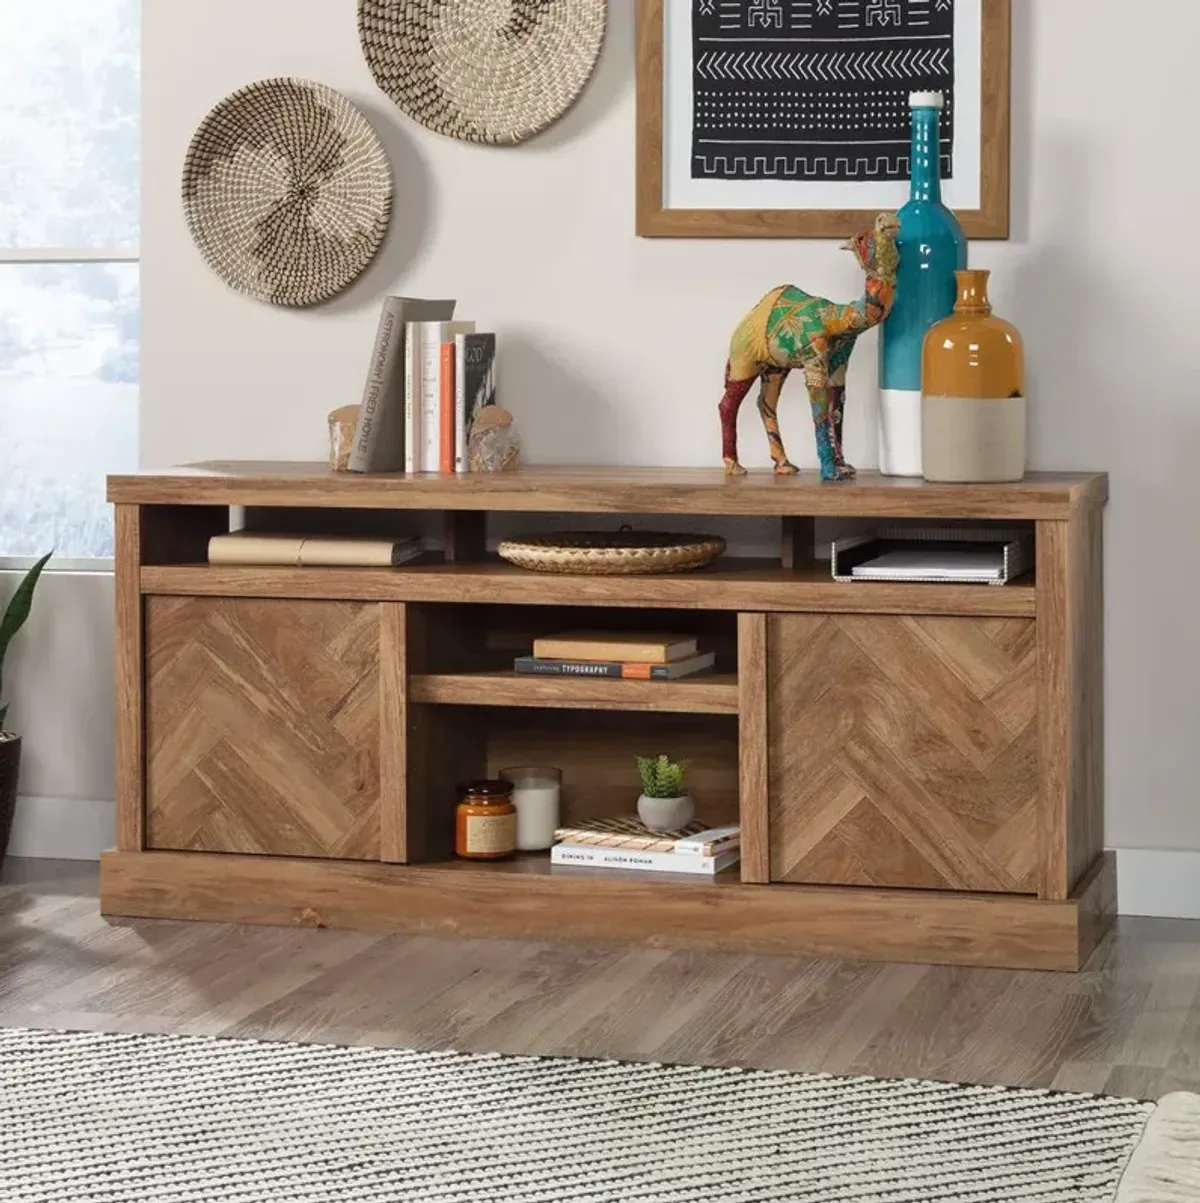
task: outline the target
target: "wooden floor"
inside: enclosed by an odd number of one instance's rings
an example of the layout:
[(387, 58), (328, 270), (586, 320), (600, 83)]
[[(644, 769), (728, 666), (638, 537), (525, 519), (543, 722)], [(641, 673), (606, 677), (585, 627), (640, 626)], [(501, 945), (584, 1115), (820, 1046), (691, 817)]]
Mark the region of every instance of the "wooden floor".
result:
[(225, 1035), (271, 1039), (606, 1057), (1051, 1087), (1152, 1098), (1174, 1089), (1200, 1090), (1200, 922), (1124, 918), (1081, 975), (1026, 973), (643, 950), (564, 944), (361, 935), (320, 930), (235, 927), (156, 921), (104, 922), (97, 913), (97, 869), (90, 864), (9, 860), (0, 876), (0, 1025)]

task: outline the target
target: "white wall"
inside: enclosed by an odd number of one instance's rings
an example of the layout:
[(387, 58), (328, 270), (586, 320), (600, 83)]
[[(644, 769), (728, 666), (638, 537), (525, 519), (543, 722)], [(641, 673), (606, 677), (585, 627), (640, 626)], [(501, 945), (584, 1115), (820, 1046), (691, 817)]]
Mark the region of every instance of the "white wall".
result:
[[(112, 798), (114, 777), (113, 638), (113, 585), (111, 573), (46, 573), (40, 578), (30, 619), (12, 644), (6, 667), (13, 687), (5, 692), (11, 704), (7, 725), (23, 735), (21, 789), (26, 795), (80, 798)], [(5, 601), (21, 575), (5, 573), (0, 583)]]
[[(11, 703), (6, 726), (22, 734), (21, 799), (9, 846), (11, 854), (91, 857), (113, 842), (112, 798), (114, 793), (113, 614), (113, 583), (111, 573), (45, 573), (39, 582), (30, 619), (11, 645), (5, 668), (3, 699)], [(0, 605), (6, 603), (22, 574), (0, 572)]]
[[(142, 461), (148, 467), (207, 457), (320, 458), (327, 410), (358, 399), (381, 294), (457, 295), (462, 312), (500, 331), (504, 396), (518, 414), (530, 462), (719, 463), (716, 406), (727, 336), (739, 316), (768, 288), (787, 279), (837, 297), (856, 295), (861, 285), (848, 258), (822, 242), (646, 241), (633, 237), (634, 123), (632, 0), (615, 0), (608, 46), (584, 99), (557, 127), (520, 149), (487, 149), (444, 140), (408, 122), (375, 87), (358, 51), (354, 0), (145, 0)], [(1145, 8), (1164, 20), (1133, 20), (1126, 0), (1017, 0), (1014, 5), (1013, 240), (973, 246), (973, 263), (995, 269), (994, 304), (1022, 328), (1028, 344), (1034, 466), (1107, 469), (1113, 474), (1107, 545), (1108, 838), (1113, 846), (1200, 849), (1200, 811), (1194, 786), (1200, 730), (1194, 515), (1200, 510), (1200, 406), (1193, 368), (1199, 167), (1195, 151), (1200, 7), (1191, 0), (1153, 0)], [(376, 122), (394, 159), (398, 191), (393, 233), (381, 260), (348, 295), (317, 312), (298, 314), (261, 307), (227, 292), (194, 251), (181, 218), (178, 177), (188, 139), (209, 107), (238, 86), (275, 73), (314, 77), (348, 93)], [(873, 348), (863, 346), (852, 371), (847, 438), (851, 460), (873, 465)], [(789, 390), (783, 415), (794, 458), (814, 463), (805, 397)], [(767, 464), (753, 406), (746, 406), (743, 427), (749, 464)]]

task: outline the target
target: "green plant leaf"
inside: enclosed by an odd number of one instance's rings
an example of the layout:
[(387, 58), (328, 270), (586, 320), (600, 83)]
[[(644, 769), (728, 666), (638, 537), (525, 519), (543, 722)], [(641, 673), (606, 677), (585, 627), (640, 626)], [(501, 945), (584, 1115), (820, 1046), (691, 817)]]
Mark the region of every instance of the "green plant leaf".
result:
[[(3, 667), (10, 643), (22, 627), (29, 616), (37, 583), (46, 564), (52, 556), (52, 552), (42, 557), (24, 576), (10, 599), (0, 622), (0, 693), (2, 693)], [(0, 710), (0, 727), (2, 727), (9, 707), (5, 704)]]
[(643, 793), (649, 798), (673, 798), (681, 796), (686, 792), (684, 784), (687, 761), (673, 762), (663, 753), (657, 757), (636, 757), (637, 765)]

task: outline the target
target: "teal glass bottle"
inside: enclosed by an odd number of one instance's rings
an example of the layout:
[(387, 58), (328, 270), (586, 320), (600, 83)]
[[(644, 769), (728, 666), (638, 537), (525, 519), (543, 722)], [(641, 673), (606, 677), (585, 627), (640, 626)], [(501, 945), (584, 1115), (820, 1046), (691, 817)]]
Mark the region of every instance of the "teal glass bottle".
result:
[(880, 413), (879, 446), (880, 471), (888, 475), (921, 476), (921, 377), (923, 342), (929, 328), (952, 313), (957, 296), (956, 271), (967, 268), (967, 240), (955, 215), (941, 201), (940, 118), (943, 101), (941, 93), (913, 93), (910, 97), (912, 132), (910, 200), (899, 210), (900, 228), (897, 243), (899, 258), (895, 304), (880, 331)]

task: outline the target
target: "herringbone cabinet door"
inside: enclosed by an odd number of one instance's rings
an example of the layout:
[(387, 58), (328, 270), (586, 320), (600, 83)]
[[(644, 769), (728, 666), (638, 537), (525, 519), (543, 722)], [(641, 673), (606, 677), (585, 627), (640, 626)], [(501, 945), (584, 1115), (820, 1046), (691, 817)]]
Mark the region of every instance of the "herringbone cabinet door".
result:
[(776, 881), (1034, 893), (1039, 789), (1036, 730), (1036, 646), (1032, 619), (1000, 619), (779, 615), (768, 619), (768, 713), (771, 877)]
[(149, 597), (146, 603), (147, 713), (147, 835), (150, 848), (363, 859), (380, 858), (380, 797), (379, 606), (363, 603), (245, 599)]

